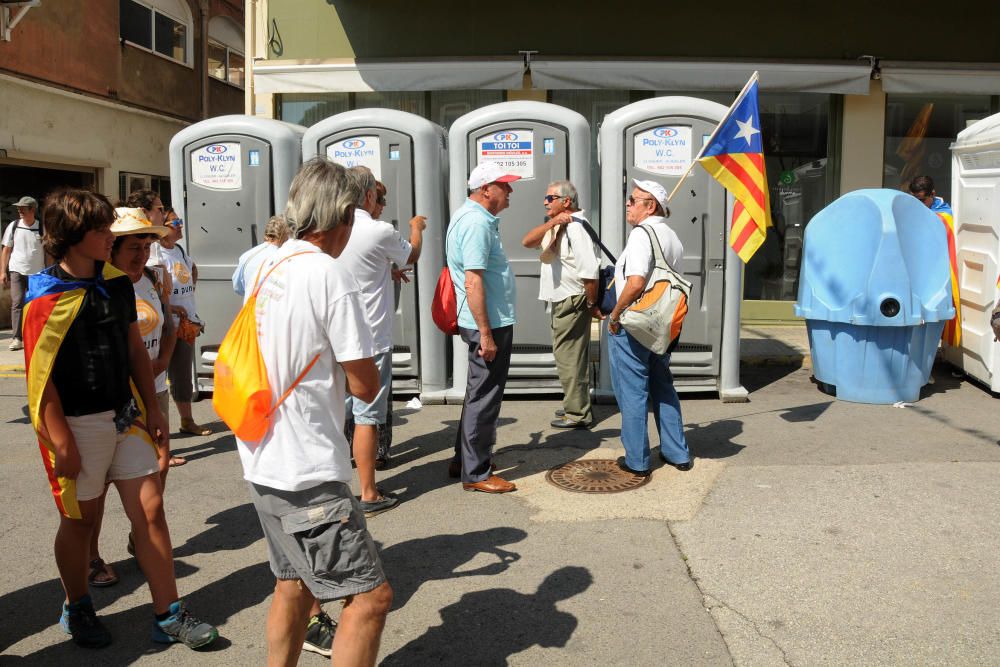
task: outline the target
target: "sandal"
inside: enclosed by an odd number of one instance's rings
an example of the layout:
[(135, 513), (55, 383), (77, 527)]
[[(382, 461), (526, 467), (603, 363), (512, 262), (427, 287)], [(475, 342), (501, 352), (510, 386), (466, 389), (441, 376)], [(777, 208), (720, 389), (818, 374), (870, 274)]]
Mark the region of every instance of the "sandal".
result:
[(176, 467), (186, 465), (187, 461), (184, 457), (176, 456), (171, 456), (168, 465), (171, 467)]
[(182, 433), (199, 436), (206, 436), (210, 435), (214, 432), (209, 428), (198, 424), (192, 420), (182, 422), (179, 430)]
[(88, 577), (88, 581), (91, 586), (98, 587), (109, 587), (119, 583), (119, 578), (112, 568), (101, 558), (96, 558), (89, 562), (90, 570)]

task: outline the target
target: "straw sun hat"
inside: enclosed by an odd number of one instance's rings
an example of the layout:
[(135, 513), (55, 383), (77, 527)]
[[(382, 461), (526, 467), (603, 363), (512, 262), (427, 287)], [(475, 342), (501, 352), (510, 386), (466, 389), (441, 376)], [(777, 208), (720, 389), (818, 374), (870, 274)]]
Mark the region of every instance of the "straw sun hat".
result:
[(155, 234), (161, 239), (170, 232), (166, 227), (153, 225), (141, 208), (133, 208), (122, 207), (114, 209), (116, 218), (110, 229), (117, 236), (136, 234)]

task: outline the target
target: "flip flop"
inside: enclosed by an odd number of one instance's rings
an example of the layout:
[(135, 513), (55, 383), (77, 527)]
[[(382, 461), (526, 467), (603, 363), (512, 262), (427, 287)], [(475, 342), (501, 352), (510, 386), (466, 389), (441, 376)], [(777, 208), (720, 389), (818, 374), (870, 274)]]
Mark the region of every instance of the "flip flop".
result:
[(119, 578), (115, 572), (101, 558), (97, 558), (90, 561), (90, 571), (88, 577), (88, 581), (91, 586), (98, 587), (109, 587), (119, 583)]
[(184, 457), (176, 456), (171, 456), (169, 462), (169, 467), (176, 467), (186, 465), (187, 461)]
[(214, 432), (210, 428), (200, 425), (192, 421), (190, 422), (183, 422), (180, 427), (180, 432), (182, 433), (199, 436), (205, 436), (210, 435)]

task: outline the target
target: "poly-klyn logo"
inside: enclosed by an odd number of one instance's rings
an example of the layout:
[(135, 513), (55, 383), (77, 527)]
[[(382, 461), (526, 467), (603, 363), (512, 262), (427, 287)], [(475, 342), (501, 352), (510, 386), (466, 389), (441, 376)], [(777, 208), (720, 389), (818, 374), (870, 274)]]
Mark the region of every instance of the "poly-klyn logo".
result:
[(672, 138), (678, 135), (677, 129), (670, 127), (662, 127), (654, 130), (653, 133), (654, 136), (662, 138)]
[(365, 146), (365, 142), (361, 139), (349, 139), (342, 142), (342, 147), (346, 149), (357, 149), (361, 148)]
[(219, 155), (227, 152), (228, 147), (222, 144), (216, 144), (214, 145), (210, 145), (205, 148), (205, 151), (210, 154)]
[(511, 132), (502, 132), (500, 133), (496, 133), (493, 137), (494, 141), (503, 142), (503, 141), (510, 142), (514, 142), (518, 140), (518, 134)]

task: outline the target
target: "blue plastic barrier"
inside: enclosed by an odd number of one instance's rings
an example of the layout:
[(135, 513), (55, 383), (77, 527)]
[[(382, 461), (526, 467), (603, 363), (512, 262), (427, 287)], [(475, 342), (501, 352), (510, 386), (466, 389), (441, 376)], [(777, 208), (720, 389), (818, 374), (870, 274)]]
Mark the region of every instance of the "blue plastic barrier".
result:
[(806, 227), (802, 272), (796, 314), (806, 319), (815, 378), (835, 390), (837, 398), (857, 402), (886, 404), (918, 401), (921, 387), (927, 383), (944, 325), (955, 315), (950, 286), (950, 269), (945, 228), (940, 219), (913, 196), (896, 190), (870, 189), (846, 194), (819, 212)]

